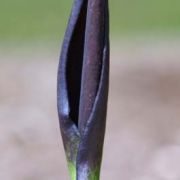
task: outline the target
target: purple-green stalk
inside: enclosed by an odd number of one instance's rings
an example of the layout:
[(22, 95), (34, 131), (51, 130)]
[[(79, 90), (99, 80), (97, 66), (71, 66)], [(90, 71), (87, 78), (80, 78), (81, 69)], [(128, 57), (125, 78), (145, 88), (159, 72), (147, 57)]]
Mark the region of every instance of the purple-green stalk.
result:
[(62, 47), (58, 72), (58, 78), (57, 91), (58, 97), (57, 101), (61, 132), (71, 177), (71, 180), (99, 180), (102, 155), (105, 130), (108, 93), (109, 71), (109, 28), (108, 5), (108, 0), (75, 0), (70, 18)]

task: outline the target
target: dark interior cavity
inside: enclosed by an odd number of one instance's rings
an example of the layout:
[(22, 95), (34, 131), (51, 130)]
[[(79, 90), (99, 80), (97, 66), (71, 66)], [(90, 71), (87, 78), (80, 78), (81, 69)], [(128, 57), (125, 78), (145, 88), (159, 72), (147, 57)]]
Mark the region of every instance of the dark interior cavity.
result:
[(67, 69), (66, 74), (67, 72), (67, 84), (68, 94), (70, 109), (70, 117), (73, 122), (78, 126), (79, 103), (80, 99), (81, 79), (83, 60), (84, 49), (85, 33), (86, 24), (87, 8), (87, 0), (85, 0), (81, 8), (77, 23), (76, 23), (75, 27), (70, 44), (69, 45), (68, 56), (67, 65)]

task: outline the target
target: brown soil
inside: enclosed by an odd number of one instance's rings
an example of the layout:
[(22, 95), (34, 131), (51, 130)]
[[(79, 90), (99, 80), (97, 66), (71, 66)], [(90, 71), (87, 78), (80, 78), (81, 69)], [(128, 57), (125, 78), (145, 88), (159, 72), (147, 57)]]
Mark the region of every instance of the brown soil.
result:
[[(179, 169), (180, 165), (180, 42), (171, 41), (155, 42), (144, 41), (137, 43), (115, 43), (112, 45), (111, 62), (111, 78), (109, 100), (106, 137), (104, 151), (104, 156), (101, 177), (102, 180), (180, 180), (180, 173)], [(1, 124), (0, 129), (1, 133), (0, 140), (0, 179), (5, 180), (64, 180), (68, 179), (66, 164), (62, 143), (60, 136), (56, 105), (56, 77), (58, 58), (58, 52), (53, 55), (48, 51), (35, 49), (35, 51), (4, 53), (0, 53), (0, 118)]]

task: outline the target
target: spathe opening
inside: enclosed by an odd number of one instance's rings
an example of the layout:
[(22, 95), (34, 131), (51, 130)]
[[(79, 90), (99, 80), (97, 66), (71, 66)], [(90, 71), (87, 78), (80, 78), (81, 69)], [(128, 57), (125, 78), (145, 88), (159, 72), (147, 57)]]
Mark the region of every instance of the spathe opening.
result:
[(83, 60), (84, 50), (85, 32), (86, 26), (87, 8), (87, 4), (88, 4), (87, 0), (85, 0), (81, 8), (79, 16), (76, 24), (74, 30), (69, 46), (68, 52), (67, 67), (66, 71), (68, 95), (69, 104), (70, 108), (70, 117), (73, 122), (78, 126), (79, 105), (80, 100), (81, 80), (82, 72)]

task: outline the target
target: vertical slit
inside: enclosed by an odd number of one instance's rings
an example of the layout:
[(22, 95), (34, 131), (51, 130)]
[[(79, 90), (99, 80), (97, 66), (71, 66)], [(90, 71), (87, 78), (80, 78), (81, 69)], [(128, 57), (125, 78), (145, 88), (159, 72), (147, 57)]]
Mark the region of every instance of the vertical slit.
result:
[(81, 8), (77, 23), (76, 23), (75, 27), (70, 44), (68, 52), (67, 69), (66, 73), (67, 77), (67, 84), (68, 94), (70, 109), (70, 117), (73, 122), (78, 126), (79, 102), (80, 100), (81, 76), (82, 74), (82, 69), (84, 50), (85, 31), (86, 25), (87, 5), (87, 0), (83, 3), (83, 4)]

